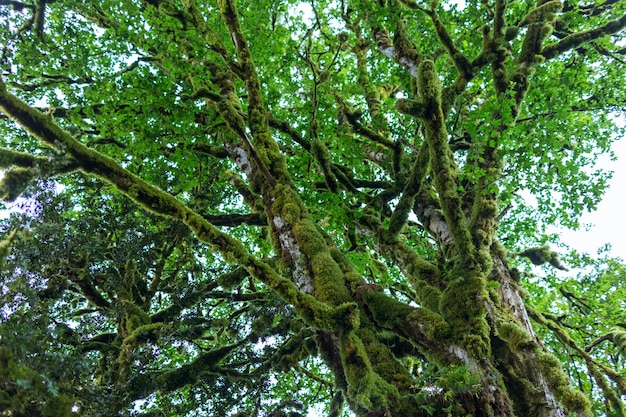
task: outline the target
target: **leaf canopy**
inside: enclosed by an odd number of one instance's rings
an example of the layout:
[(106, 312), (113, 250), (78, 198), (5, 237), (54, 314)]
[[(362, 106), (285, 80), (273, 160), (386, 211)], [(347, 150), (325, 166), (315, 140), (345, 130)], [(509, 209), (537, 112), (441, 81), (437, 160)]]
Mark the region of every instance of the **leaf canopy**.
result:
[[(626, 93), (624, 34), (626, 2), (488, 1), (483, 2), (236, 0), (0, 1), (0, 131), (5, 139), (0, 150), (0, 195), (13, 213), (3, 221), (0, 333), (0, 414), (12, 416), (191, 415), (276, 415), (443, 416), (450, 415), (505, 416), (626, 415), (624, 265), (617, 259), (594, 260), (573, 252), (560, 261), (550, 247), (563, 245), (546, 229), (551, 225), (575, 228), (582, 213), (596, 208), (611, 175), (594, 165), (623, 131), (615, 121), (625, 113)], [(585, 272), (558, 272), (564, 262)]]

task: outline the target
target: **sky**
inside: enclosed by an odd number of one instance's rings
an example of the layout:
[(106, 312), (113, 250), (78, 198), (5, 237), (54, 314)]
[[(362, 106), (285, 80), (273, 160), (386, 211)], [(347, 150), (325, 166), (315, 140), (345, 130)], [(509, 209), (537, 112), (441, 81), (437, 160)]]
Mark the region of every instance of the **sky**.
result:
[(610, 182), (610, 187), (595, 212), (584, 214), (581, 219), (581, 229), (577, 231), (561, 230), (562, 242), (578, 250), (592, 255), (596, 254), (598, 249), (609, 243), (612, 247), (610, 254), (615, 257), (619, 257), (626, 261), (626, 214), (624, 208), (626, 201), (626, 137), (614, 143), (613, 148), (618, 161), (610, 161), (608, 157), (603, 159), (600, 166), (608, 170), (614, 171), (613, 176)]

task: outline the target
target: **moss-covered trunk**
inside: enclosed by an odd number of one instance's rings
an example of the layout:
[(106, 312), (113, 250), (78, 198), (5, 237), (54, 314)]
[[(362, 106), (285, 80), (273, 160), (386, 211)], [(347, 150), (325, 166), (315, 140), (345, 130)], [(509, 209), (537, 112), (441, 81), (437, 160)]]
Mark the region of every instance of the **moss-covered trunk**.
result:
[[(228, 161), (229, 182), (238, 192), (253, 214), (245, 217), (268, 230), (273, 259), (258, 257), (240, 240), (217, 226), (211, 216), (134, 174), (112, 158), (84, 144), (59, 126), (54, 119), (22, 101), (0, 79), (0, 109), (60, 156), (58, 166), (49, 164), (41, 157), (6, 151), (3, 166), (17, 166), (11, 177), (21, 191), (36, 174), (45, 178), (75, 170), (103, 179), (146, 210), (184, 223), (201, 242), (244, 271), (236, 277), (240, 281), (246, 273), (288, 304), (316, 346), (294, 344), (288, 355), (291, 362), (318, 355), (331, 371), (337, 391), (330, 407), (332, 416), (340, 413), (344, 402), (358, 416), (415, 416), (556, 417), (589, 414), (589, 403), (582, 394), (572, 389), (556, 358), (546, 350), (534, 332), (516, 274), (507, 264), (506, 253), (498, 241), (498, 183), (503, 171), (502, 140), (515, 123), (530, 85), (531, 68), (541, 60), (542, 43), (551, 31), (555, 13), (561, 9), (560, 1), (542, 1), (518, 24), (526, 30), (516, 62), (509, 63), (511, 52), (505, 34), (518, 29), (504, 25), (507, 2), (498, 0), (489, 10), (490, 22), (483, 28), (483, 47), (472, 62), (462, 54), (437, 14), (437, 1), (426, 9), (411, 1), (358, 1), (341, 16), (352, 34), (337, 34), (337, 50), (329, 68), (345, 49), (356, 56), (355, 89), (362, 89), (368, 120), (333, 89), (340, 126), (326, 129), (334, 135), (344, 129), (380, 146), (366, 149), (372, 162), (384, 168), (384, 182), (376, 170), (366, 185), (382, 185), (375, 191), (363, 191), (351, 169), (333, 161), (319, 131), (320, 123), (333, 118), (317, 116), (318, 90), (330, 77), (307, 54), (304, 58), (314, 76), (306, 139), (286, 122), (274, 119), (234, 0), (217, 0), (220, 28), (214, 31), (196, 1), (182, 0), (182, 8), (170, 1), (145, 1), (145, 8), (181, 23), (186, 33), (180, 37), (188, 51), (172, 61), (171, 67), (191, 65), (198, 73), (180, 75), (180, 84), (194, 91), (179, 96), (214, 116), (214, 127), (195, 119), (203, 135), (218, 137), (218, 145), (206, 145)], [(453, 105), (475, 76), (486, 68), (491, 70), (494, 94), (491, 113), (481, 113), (495, 127), (468, 147), (465, 178), (459, 173), (460, 157), (452, 150), (449, 128)], [(271, 127), (290, 136), (307, 153), (323, 178), (322, 185), (346, 207), (348, 249), (340, 247), (305, 201), (310, 188), (297, 184), (285, 155), (294, 150), (276, 139)], [(381, 90), (371, 83), (367, 58), (376, 51), (405, 68), (410, 92), (387, 107), (390, 114), (406, 116), (415, 129), (415, 141), (390, 140), (392, 127), (382, 112)], [(199, 381), (204, 372), (220, 373), (219, 363), (248, 339), (202, 352), (194, 361), (153, 378), (138, 376), (140, 388), (129, 387), (129, 398), (136, 399), (158, 390), (169, 392)], [(156, 338), (163, 325), (157, 314), (149, 315), (150, 305), (136, 306), (127, 293), (123, 301), (125, 317), (117, 336), (126, 363), (141, 338)], [(420, 54), (409, 39), (399, 10), (401, 3), (429, 21), (442, 50), (431, 55)], [(361, 254), (386, 257), (404, 281), (384, 287), (365, 277), (363, 266), (347, 257), (358, 249), (361, 236), (370, 244)], [(412, 215), (417, 219), (422, 239), (440, 251), (435, 256), (421, 256), (402, 235)], [(438, 54), (447, 54), (456, 71), (454, 81), (442, 87), (436, 64)], [(79, 289), (96, 308), (109, 309), (110, 303), (85, 284)], [(384, 19), (369, 10), (379, 6)], [(367, 40), (361, 24), (371, 33), (372, 41)], [(195, 51), (210, 57), (197, 60)], [(354, 37), (352, 47), (345, 44), (350, 35)], [(395, 29), (392, 37), (383, 23)], [(193, 32), (193, 43), (183, 40)], [(553, 46), (546, 56), (559, 53)], [(352, 12), (363, 15), (350, 21)]]

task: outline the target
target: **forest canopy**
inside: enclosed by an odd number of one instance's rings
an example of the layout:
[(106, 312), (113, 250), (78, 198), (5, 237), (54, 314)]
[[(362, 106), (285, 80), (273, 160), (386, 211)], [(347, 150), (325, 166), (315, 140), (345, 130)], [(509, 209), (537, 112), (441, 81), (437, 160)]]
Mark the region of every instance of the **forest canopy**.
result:
[(625, 132), (617, 122), (626, 108), (626, 1), (484, 0), (480, 2), (397, 0), (102, 0), (0, 0), (0, 197), (8, 211), (0, 223), (0, 415), (5, 416), (411, 416), (626, 416), (626, 268), (622, 260), (571, 251), (551, 227), (578, 228), (581, 214), (596, 208), (611, 176), (595, 164)]

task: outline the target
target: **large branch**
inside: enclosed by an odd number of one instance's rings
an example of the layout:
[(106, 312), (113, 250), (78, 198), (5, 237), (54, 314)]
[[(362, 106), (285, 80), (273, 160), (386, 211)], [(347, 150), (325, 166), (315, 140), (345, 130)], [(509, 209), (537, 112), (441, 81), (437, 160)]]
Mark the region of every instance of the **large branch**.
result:
[(268, 265), (250, 254), (242, 243), (231, 236), (221, 231), (197, 213), (168, 193), (152, 185), (128, 171), (111, 158), (85, 146), (53, 122), (50, 117), (30, 107), (24, 102), (7, 91), (5, 83), (0, 80), (0, 110), (21, 125), (36, 138), (50, 146), (74, 159), (83, 171), (101, 178), (113, 185), (121, 192), (144, 208), (157, 214), (183, 221), (197, 236), (200, 241), (209, 244), (230, 262), (239, 264), (247, 269), (252, 276), (260, 280), (270, 287), (286, 301), (294, 306), (303, 319), (320, 328), (344, 328), (354, 323), (354, 304), (347, 304), (334, 308), (302, 292), (288, 279), (283, 277)]
[(551, 59), (557, 57), (565, 52), (579, 47), (585, 44), (604, 36), (619, 32), (626, 27), (626, 14), (619, 19), (613, 20), (602, 26), (586, 31), (579, 32), (571, 34), (560, 40), (559, 42), (548, 45), (541, 51), (541, 55), (546, 59)]
[(429, 146), (431, 166), (442, 209), (453, 237), (458, 253), (466, 260), (472, 259), (474, 247), (465, 215), (462, 208), (462, 201), (458, 194), (457, 189), (456, 169), (448, 141), (441, 101), (441, 87), (433, 61), (425, 61), (419, 66), (418, 79), (418, 85), (422, 103), (424, 107), (424, 122), (426, 129), (426, 140)]

